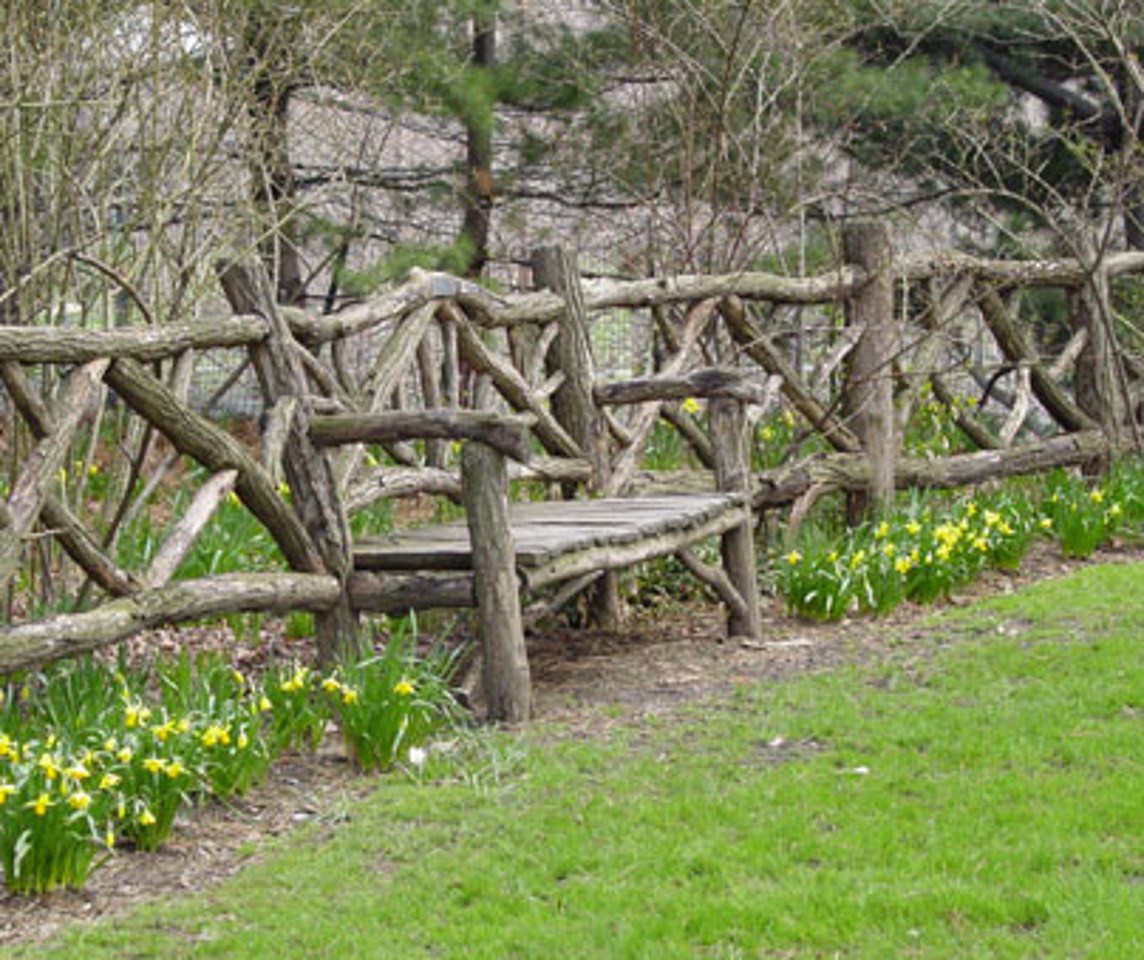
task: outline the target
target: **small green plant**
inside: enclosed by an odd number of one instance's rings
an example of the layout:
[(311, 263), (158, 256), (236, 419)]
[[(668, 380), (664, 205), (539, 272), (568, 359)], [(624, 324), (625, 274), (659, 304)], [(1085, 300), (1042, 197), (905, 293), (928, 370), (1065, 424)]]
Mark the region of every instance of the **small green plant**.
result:
[(0, 863), (3, 867), (5, 883), (12, 892), (27, 895), (43, 894), (59, 887), (81, 888), (98, 862), (99, 852), (115, 842), (110, 826), (111, 798), (100, 786), (98, 760), (91, 751), (74, 752), (53, 736), (16, 743), (0, 732)]
[(838, 550), (820, 546), (807, 546), (802, 550), (793, 547), (776, 560), (776, 585), (779, 592), (785, 599), (790, 613), (810, 619), (827, 621), (838, 620), (845, 616), (855, 595), (856, 579), (850, 564)]
[(838, 620), (852, 610), (879, 615), (887, 614), (905, 599), (924, 604), (948, 597), (953, 589), (972, 580), (985, 567), (1016, 569), (1038, 531), (1033, 509), (1026, 500), (1014, 495), (981, 502), (971, 499), (938, 513), (919, 499), (906, 509), (873, 525), (865, 525), (849, 532), (840, 540), (828, 540), (815, 531), (776, 560), (776, 586), (792, 613), (813, 619)]
[(386, 769), (416, 750), (420, 750), (433, 735), (456, 719), (458, 710), (448, 686), (456, 659), (443, 653), (420, 660), (412, 655), (409, 631), (398, 631), (389, 640), (381, 654), (365, 659), (343, 663), (333, 674), (322, 681), (322, 689), (334, 708), (348, 755), (358, 768), (366, 771)]
[(1042, 504), (1042, 527), (1055, 538), (1064, 556), (1079, 558), (1089, 557), (1112, 537), (1123, 521), (1123, 507), (1100, 486), (1089, 487), (1081, 481), (1059, 471), (1050, 478), (1048, 492)]
[(321, 699), (315, 696), (319, 678), (311, 668), (295, 662), (283, 667), (277, 667), (268, 671), (263, 680), (257, 704), (264, 706), (269, 719), (268, 738), (275, 752), (295, 748), (315, 749), (323, 737), (330, 714)]

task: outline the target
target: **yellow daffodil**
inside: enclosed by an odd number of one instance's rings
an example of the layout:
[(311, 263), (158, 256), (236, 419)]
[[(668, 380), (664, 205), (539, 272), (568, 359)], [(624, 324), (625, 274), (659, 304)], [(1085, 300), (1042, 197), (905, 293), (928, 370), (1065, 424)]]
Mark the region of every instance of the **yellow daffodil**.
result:
[(106, 790), (113, 789), (120, 784), (122, 778), (113, 772), (107, 772), (102, 775), (98, 785), (100, 790)]
[(132, 750), (128, 747), (121, 748), (116, 755), (117, 760), (122, 763), (130, 763), (134, 755)]
[(11, 784), (5, 783), (0, 783), (0, 806), (4, 805), (9, 797), (17, 793), (18, 791), (17, 787)]
[(85, 810), (90, 806), (92, 801), (90, 795), (83, 791), (77, 791), (68, 796), (68, 803), (73, 809), (81, 811)]
[(44, 816), (49, 808), (55, 805), (47, 792), (43, 792), (38, 796), (36, 800), (30, 802), (25, 805), (27, 808), (32, 810), (35, 816), (40, 817)]
[(0, 734), (0, 759), (8, 758), (14, 760), (19, 760), (19, 755), (12, 740), (5, 734)]
[(1039, 521), (1040, 528), (1047, 531), (1051, 529), (1053, 524), (1051, 518), (1045, 517)]
[(683, 401), (682, 406), (683, 411), (693, 415), (699, 413), (701, 408), (697, 399), (693, 397), (688, 397)]
[(1104, 499), (1104, 493), (1098, 487), (1090, 492), (1089, 497), (1092, 502), (1098, 504), (1102, 503)]
[(146, 771), (152, 774), (158, 774), (163, 772), (166, 767), (167, 763), (165, 759), (158, 757), (153, 756), (145, 758), (141, 763)]
[(262, 694), (258, 702), (258, 709), (262, 712), (269, 712), (272, 708), (272, 704), (268, 697)]
[(922, 528), (920, 523), (915, 520), (912, 520), (907, 523), (905, 528), (907, 533), (911, 536), (916, 536), (920, 533)]
[(1000, 521), (1001, 517), (999, 513), (990, 510), (986, 510), (984, 514), (984, 522), (986, 527), (990, 528), (997, 525)]
[(146, 807), (137, 819), (140, 826), (147, 827), (154, 825), (157, 821), (153, 813)]
[(246, 679), (241, 671), (235, 669), (232, 674), (234, 681), (239, 687), (243, 687), (246, 683)]
[(324, 691), (328, 693), (336, 693), (340, 691), (341, 685), (337, 679), (333, 677), (329, 677), (324, 679), (321, 686)]
[(342, 697), (343, 703), (346, 705), (353, 705), (359, 702), (359, 694), (354, 688), (343, 688)]
[(850, 563), (851, 570), (857, 570), (864, 564), (867, 558), (867, 554), (864, 549), (860, 549), (852, 556)]
[(165, 742), (170, 735), (175, 731), (175, 720), (169, 719), (161, 725), (152, 726), (151, 731), (160, 742)]
[(240, 751), (246, 749), (249, 744), (249, 739), (245, 731), (239, 733), (237, 740), (237, 746)]
[(203, 742), (205, 746), (212, 746), (217, 745), (228, 746), (231, 742), (230, 728), (217, 725), (212, 725), (203, 733)]
[(797, 566), (803, 557), (797, 550), (793, 550), (784, 556), (784, 560), (791, 566)]
[(37, 762), (37, 766), (42, 770), (47, 780), (52, 781), (59, 777), (60, 770), (55, 759), (51, 753), (45, 752), (41, 756)]
[(113, 831), (109, 828), (106, 832), (104, 839), (105, 846), (108, 850), (112, 850), (114, 848), (116, 839)]
[(906, 575), (912, 567), (913, 565), (909, 557), (902, 556), (895, 562), (894, 567), (895, 571), (900, 575)]
[(168, 763), (165, 771), (167, 776), (171, 779), (176, 779), (184, 773), (186, 772), (181, 762), (176, 759)]
[(874, 531), (874, 536), (876, 540), (880, 540), (884, 539), (889, 535), (890, 529), (889, 523), (883, 520)]
[(883, 545), (882, 552), (887, 558), (891, 558), (895, 555), (897, 548), (893, 542), (888, 542)]
[(81, 763), (74, 763), (62, 771), (65, 778), (78, 782), (82, 781), (90, 776), (89, 770)]

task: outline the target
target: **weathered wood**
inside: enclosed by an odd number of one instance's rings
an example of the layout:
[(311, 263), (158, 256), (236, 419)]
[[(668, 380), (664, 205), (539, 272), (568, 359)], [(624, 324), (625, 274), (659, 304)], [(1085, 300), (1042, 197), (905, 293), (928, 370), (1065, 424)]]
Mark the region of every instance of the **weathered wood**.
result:
[(1001, 428), (999, 436), (1002, 446), (1007, 447), (1011, 446), (1028, 416), (1031, 406), (1031, 390), (1029, 370), (1027, 366), (1022, 365), (1017, 368), (1017, 383), (1014, 402), (1007, 417)]
[[(365, 390), (369, 398), (367, 409), (371, 414), (383, 410), (414, 363), (418, 347), (424, 338), (436, 312), (436, 304), (428, 303), (404, 317), (385, 343), (366, 382)], [(340, 488), (345, 490), (352, 481), (364, 457), (364, 448), (354, 445), (344, 452), (337, 466), (336, 472)]]
[[(595, 370), (582, 285), (575, 252), (561, 247), (545, 247), (532, 252), (533, 280), (539, 288), (548, 288), (564, 300), (564, 308), (557, 317), (557, 333), (548, 352), (546, 361), (548, 374), (561, 373), (564, 378), (550, 400), (553, 415), (592, 466), (588, 488), (590, 493), (609, 492), (612, 474), (608, 428), (592, 397)], [(608, 573), (591, 586), (589, 597), (589, 619), (603, 629), (616, 629), (623, 620), (624, 613), (617, 576)], [(574, 496), (574, 488), (566, 484), (561, 489), (566, 500)]]
[[(1079, 287), (1087, 283), (1091, 272), (1090, 266), (1075, 258), (1021, 261), (980, 258), (955, 251), (946, 250), (911, 255), (900, 258), (894, 264), (894, 273), (911, 281), (938, 275), (972, 274), (981, 282), (992, 285), (1012, 287)], [(1144, 271), (1144, 252), (1131, 251), (1107, 254), (1103, 261), (1104, 270), (1109, 278)]]
[[(943, 332), (962, 310), (972, 289), (973, 279), (970, 275), (956, 277), (944, 286), (934, 277), (930, 283), (930, 308), (922, 314), (922, 323), (932, 336)], [(957, 426), (981, 449), (998, 449), (1003, 445), (994, 432), (966, 409), (965, 405), (957, 402), (955, 391), (941, 372), (935, 370), (930, 372), (929, 379), (935, 397), (943, 404)]]
[(200, 487), (191, 503), (178, 520), (165, 541), (153, 557), (151, 564), (142, 580), (144, 586), (150, 588), (162, 587), (170, 580), (206, 525), (215, 514), (220, 503), (234, 488), (239, 473), (234, 470), (227, 470), (212, 476)]
[[(41, 511), (42, 522), (51, 531), (70, 558), (81, 567), (89, 578), (100, 587), (115, 596), (122, 596), (133, 592), (138, 586), (131, 574), (121, 569), (107, 554), (100, 543), (84, 526), (63, 501), (49, 492), (44, 500)], [(11, 361), (0, 361), (0, 378), (16, 408), (24, 419), (36, 440), (42, 440), (51, 432), (53, 425), (52, 414), (29, 382), (22, 366)]]
[[(1003, 449), (979, 451), (932, 459), (900, 458), (895, 465), (895, 481), (898, 488), (953, 488), (977, 484), (987, 480), (1041, 472), (1058, 467), (1083, 465), (1097, 458), (1109, 456), (1111, 448), (1100, 430), (1090, 430), (1056, 436), (1042, 442)], [(760, 477), (752, 498), (755, 509), (764, 509), (791, 504), (816, 483), (826, 483), (836, 490), (861, 490), (869, 481), (868, 467), (862, 455), (833, 454), (787, 469), (767, 472)]]
[(534, 590), (600, 569), (619, 570), (657, 557), (675, 553), (684, 548), (711, 536), (721, 535), (728, 529), (751, 520), (748, 507), (734, 505), (700, 523), (633, 539), (628, 542), (610, 543), (556, 556), (542, 563), (522, 567), (521, 572), (529, 589)]
[(417, 609), (446, 609), (471, 608), (476, 605), (472, 574), (465, 572), (439, 573), (406, 573), (354, 571), (348, 580), (348, 591), (354, 608), (360, 611), (398, 615)]
[(24, 541), (39, 518), (51, 484), (56, 483), (61, 469), (67, 461), (70, 444), (86, 414), (89, 401), (110, 361), (104, 359), (89, 362), (71, 375), (50, 417), (52, 424), (49, 431), (25, 459), (0, 517), (0, 585), (6, 583), (20, 565)]
[[(632, 445), (622, 450), (615, 460), (611, 477), (604, 488), (605, 495), (611, 496), (625, 491), (639, 465), (648, 438), (658, 419), (663, 402), (658, 400), (643, 403), (638, 406), (628, 424), (628, 428), (633, 438)], [(660, 376), (671, 377), (678, 375), (690, 362), (697, 343), (715, 315), (717, 303), (709, 300), (693, 305), (687, 314), (679, 340), (679, 350), (672, 355), (660, 370)]]
[(978, 288), (977, 301), (984, 319), (1006, 358), (1014, 364), (1026, 364), (1029, 369), (1032, 389), (1037, 398), (1056, 422), (1069, 431), (1091, 430), (1097, 424), (1071, 400), (1057, 382), (1050, 377), (1032, 348), (1013, 320), (1006, 305), (995, 289)]
[(537, 419), (533, 431), (547, 451), (553, 455), (577, 458), (584, 456), (584, 452), (556, 418), (532, 392), (523, 376), (508, 363), (495, 356), (469, 324), (462, 313), (449, 305), (444, 305), (440, 311), (456, 328), (456, 334), (462, 357), (477, 371), (488, 375), (500, 393), (516, 411), (529, 413)]
[(588, 589), (602, 577), (606, 575), (608, 571), (598, 570), (587, 573), (580, 577), (562, 583), (551, 596), (531, 604), (521, 612), (525, 629), (529, 629), (560, 610), (581, 593)]
[(784, 394), (793, 406), (838, 452), (855, 453), (861, 449), (861, 443), (851, 430), (820, 404), (811, 390), (804, 385), (796, 371), (790, 366), (766, 336), (750, 319), (740, 301), (731, 299), (720, 302), (720, 313), (733, 337), (746, 354), (770, 374), (782, 377)]
[(262, 435), (261, 463), (272, 479), (277, 482), (281, 479), (284, 453), (295, 419), (299, 412), (299, 403), (297, 398), (288, 395), (279, 397), (266, 412), (264, 429)]
[(851, 498), (850, 513), (852, 521), (869, 506), (879, 513), (892, 508), (895, 487), (893, 473), (897, 450), (893, 401), (892, 363), (898, 351), (899, 339), (894, 315), (893, 278), (890, 270), (893, 251), (888, 225), (879, 221), (854, 221), (846, 225), (843, 232), (844, 254), (847, 262), (855, 265), (866, 273), (868, 281), (847, 299), (847, 323), (863, 330), (848, 360), (843, 403), (848, 419), (861, 442), (870, 464), (868, 502), (857, 496)]
[[(739, 524), (727, 530), (722, 536), (721, 547), (723, 566), (728, 578), (743, 601), (744, 607), (729, 605), (727, 627), (729, 636), (761, 637), (762, 625), (757, 582), (757, 569), (751, 517), (748, 513)], [(750, 466), (744, 406), (737, 401), (720, 397), (709, 401), (710, 426), (715, 457), (715, 476), (717, 489), (725, 493), (746, 495), (750, 488)]]
[[(712, 533), (705, 525), (740, 507), (747, 497), (713, 492), (700, 494), (662, 494), (631, 498), (513, 503), (509, 513), (518, 567), (525, 571), (574, 552), (626, 548), (661, 535), (679, 535), (685, 543)], [(455, 570), (472, 569), (471, 545), (467, 528), (463, 521), (395, 531), (382, 537), (360, 539), (354, 547), (356, 569), (409, 571), (434, 569)], [(616, 565), (607, 561), (604, 566), (612, 570)], [(706, 532), (695, 534), (702, 527)]]
[(430, 467), (420, 468), (377, 468), (360, 477), (346, 493), (344, 499), (348, 512), (353, 515), (382, 500), (410, 497), (424, 494), (443, 495), (460, 504), (461, 499), (461, 484), (459, 474), (447, 470)]
[[(1118, 445), (1129, 433), (1129, 401), (1126, 393), (1124, 372), (1119, 360), (1114, 326), (1111, 321), (1113, 310), (1107, 275), (1099, 266), (1091, 271), (1087, 282), (1071, 294), (1070, 303), (1074, 327), (1088, 334), (1077, 360), (1074, 392), (1078, 407), (1100, 426), (1113, 445)], [(1088, 249), (1086, 259), (1099, 259), (1094, 249)]]
[(279, 496), (276, 483), (239, 442), (213, 423), (182, 405), (166, 386), (148, 373), (133, 360), (121, 359), (113, 362), (105, 374), (105, 381), (139, 415), (157, 426), (180, 452), (194, 458), (214, 473), (234, 468), (239, 474), (234, 491), (271, 534), (293, 569), (314, 574), (323, 571), (323, 563), (306, 529), (287, 503)]
[(549, 288), (564, 298), (565, 308), (558, 321), (559, 331), (548, 355), (550, 372), (561, 372), (565, 378), (552, 397), (551, 404), (555, 417), (593, 466), (594, 476), (591, 486), (594, 490), (604, 489), (610, 471), (607, 444), (607, 431), (594, 402), (592, 391), (595, 374), (586, 313), (575, 254), (561, 247), (547, 247), (534, 251), (532, 261), (534, 282), (541, 288)]
[(405, 282), (368, 300), (331, 314), (313, 316), (287, 311), (285, 315), (295, 336), (304, 343), (312, 345), (359, 335), (391, 321), (401, 321), (412, 313), (427, 307), (434, 310), (434, 302), (446, 298), (454, 298), (468, 292), (479, 297), (483, 292), (477, 284), (447, 274), (425, 271), (414, 268)]
[[(688, 548), (674, 554), (677, 558), (690, 573), (709, 587), (726, 607), (731, 618), (738, 622), (749, 622), (751, 615), (749, 606), (723, 569), (709, 565), (701, 560)], [(741, 635), (736, 632), (730, 636)]]
[[(248, 347), (267, 405), (293, 399), (299, 404), (299, 414), (290, 418), (282, 465), (292, 496), (292, 506), (304, 526), (321, 561), (321, 572), (328, 572), (344, 585), (352, 566), (350, 534), (331, 460), (316, 449), (309, 436), (307, 418), (312, 411), (304, 366), (300, 358), (300, 349), (289, 327), (277, 310), (275, 293), (264, 269), (232, 264), (219, 277), (233, 308), (255, 312), (269, 320), (270, 332), (264, 342)], [(314, 616), (319, 658), (325, 663), (358, 651), (358, 622), (347, 595), (343, 595), (339, 604)]]
[(244, 315), (215, 320), (204, 319), (189, 323), (107, 330), (94, 330), (74, 327), (0, 326), (0, 359), (29, 364), (85, 364), (99, 359), (130, 358), (143, 362), (155, 362), (168, 359), (190, 349), (242, 347), (264, 339), (268, 333), (267, 322), (260, 317)]
[(472, 547), (473, 586), (477, 604), (477, 631), (484, 657), (483, 679), (489, 718), (495, 721), (526, 722), (532, 713), (532, 693), (530, 671), (524, 640), (514, 546), (508, 523), (508, 486), (504, 458), (499, 452), (482, 444), (470, 443), (462, 448), (462, 477), (468, 528)]
[(593, 391), (595, 402), (601, 405), (625, 405), (656, 401), (683, 400), (689, 398), (727, 397), (750, 403), (765, 403), (769, 398), (765, 387), (743, 370), (723, 367), (705, 367), (674, 376), (662, 375), (643, 377), (597, 385)]
[(315, 446), (324, 447), (356, 443), (420, 439), (473, 440), (490, 446), (520, 462), (528, 462), (531, 456), (529, 441), (532, 419), (521, 417), (510, 417), (484, 411), (456, 410), (411, 411), (396, 411), (312, 417), (310, 423), (310, 436)]
[[(434, 354), (434, 350), (427, 331), (417, 346), (416, 358), (422, 397), (425, 409), (438, 409), (444, 405), (441, 392), (440, 371)], [(442, 470), (446, 464), (448, 456), (448, 445), (442, 441), (431, 440), (426, 443), (426, 462), (429, 467)]]
[(295, 610), (328, 611), (338, 601), (342, 590), (336, 578), (323, 575), (288, 573), (230, 574), (180, 582), (117, 599), (85, 613), (60, 615), (21, 625), (0, 628), (0, 675), (92, 651), (158, 626), (242, 612), (263, 612), (281, 614)]

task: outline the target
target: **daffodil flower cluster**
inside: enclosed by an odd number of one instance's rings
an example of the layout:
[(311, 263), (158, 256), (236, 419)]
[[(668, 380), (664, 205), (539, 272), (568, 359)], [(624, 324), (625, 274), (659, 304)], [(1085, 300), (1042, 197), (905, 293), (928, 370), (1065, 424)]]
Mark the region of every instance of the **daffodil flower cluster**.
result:
[(985, 566), (1012, 568), (1019, 563), (1037, 530), (1030, 508), (1013, 503), (985, 505), (971, 499), (940, 516), (921, 508), (851, 531), (841, 544), (804, 545), (781, 554), (775, 564), (776, 586), (792, 613), (814, 619), (835, 620), (853, 612), (886, 614), (905, 599), (925, 603), (949, 596), (952, 589), (973, 579)]
[(126, 676), (86, 659), (0, 691), (0, 863), (9, 889), (32, 895), (60, 886), (81, 887), (92, 868), (117, 847), (155, 850), (169, 838), (180, 810), (197, 799), (242, 794), (261, 778), (281, 749), (316, 746), (330, 725), (337, 722), (351, 757), (364, 769), (384, 769), (405, 758), (452, 718), (456, 707), (447, 687), (451, 658), (415, 659), (400, 636), (378, 657), (342, 665), (326, 676), (298, 663), (271, 670), (255, 681), (221, 662), (154, 664), (148, 674)]

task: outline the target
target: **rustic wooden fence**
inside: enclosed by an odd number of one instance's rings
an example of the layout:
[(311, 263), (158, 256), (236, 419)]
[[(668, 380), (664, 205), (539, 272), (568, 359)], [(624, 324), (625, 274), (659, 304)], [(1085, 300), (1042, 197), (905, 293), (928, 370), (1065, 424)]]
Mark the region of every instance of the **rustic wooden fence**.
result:
[[(1144, 254), (1118, 253), (1094, 261), (993, 261), (953, 253), (895, 259), (886, 225), (860, 222), (845, 229), (843, 265), (819, 276), (794, 278), (762, 273), (584, 282), (567, 250), (539, 250), (533, 263), (536, 292), (503, 296), (445, 274), (415, 273), (397, 289), (325, 316), (275, 307), (264, 276), (239, 265), (219, 269), (234, 315), (216, 322), (96, 331), (56, 327), (0, 327), (0, 382), (29, 442), (0, 515), (0, 578), (10, 584), (35, 545), (50, 537), (88, 581), (72, 612), (0, 627), (0, 673), (93, 649), (159, 624), (245, 611), (313, 611), (322, 657), (357, 644), (360, 613), (430, 606), (472, 606), (481, 587), (472, 580), (364, 568), (349, 535), (349, 517), (386, 499), (425, 492), (475, 504), (452, 445), (471, 442), (510, 458), (505, 477), (540, 480), (569, 497), (578, 487), (594, 497), (630, 496), (649, 480), (640, 465), (657, 422), (674, 426), (723, 492), (747, 492), (756, 510), (792, 505), (794, 521), (823, 494), (841, 490), (857, 511), (885, 506), (896, 486), (956, 486), (1060, 465), (1099, 464), (1137, 440), (1136, 395), (1142, 365), (1118, 347), (1109, 283), (1144, 270)], [(154, 466), (144, 454), (157, 433), (180, 455), (204, 467), (209, 477), (145, 570), (121, 570), (96, 519), (58, 495), (58, 477), (80, 442), (91, 443), (93, 398), (106, 388), (132, 412), (134, 482)], [(238, 573), (191, 581), (172, 580), (180, 562), (231, 490), (272, 535), (289, 569), (276, 573)], [(244, 348), (266, 401), (258, 442), (246, 443), (187, 403), (187, 374), (202, 351)], [(592, 368), (591, 322), (619, 311), (651, 311), (658, 353), (649, 375), (622, 382), (599, 383)], [(748, 476), (741, 444), (743, 410), (771, 411), (781, 402), (830, 449)], [(665, 541), (728, 604), (733, 631), (758, 630), (743, 570), (755, 564), (745, 523), (723, 531), (725, 572), (706, 567), (690, 550), (691, 536)], [(949, 333), (968, 318), (990, 335), (991, 379), (1006, 378), (1007, 410), (992, 422), (955, 400), (967, 367), (949, 348)], [(901, 429), (924, 383), (978, 449), (948, 458), (911, 459), (900, 454)], [(1051, 286), (1068, 291), (1070, 338), (1056, 357), (1040, 353), (1011, 307), (1015, 290)], [(620, 614), (613, 563), (602, 559), (598, 569), (564, 584), (560, 599), (587, 588), (597, 619), (613, 623)], [(796, 364), (783, 311), (843, 308)], [(682, 402), (708, 397), (708, 430), (682, 410)], [(70, 371), (58, 389), (44, 396), (44, 367)], [(528, 715), (511, 685), (500, 715)], [(1034, 411), (1043, 421), (1033, 439), (1015, 442)], [(371, 445), (385, 447), (387, 466), (366, 455)]]

